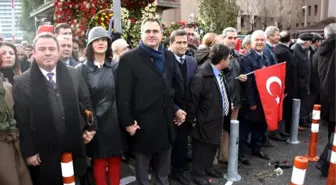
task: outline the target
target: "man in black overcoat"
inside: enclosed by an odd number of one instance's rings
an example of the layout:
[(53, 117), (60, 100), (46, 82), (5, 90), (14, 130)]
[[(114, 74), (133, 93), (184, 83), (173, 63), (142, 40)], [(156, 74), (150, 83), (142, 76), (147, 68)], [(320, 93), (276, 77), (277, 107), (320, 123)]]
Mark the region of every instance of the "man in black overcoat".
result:
[(81, 113), (80, 106), (92, 111), (92, 107), (89, 94), (88, 88), (83, 78), (75, 68), (68, 67), (58, 60), (59, 56), (59, 47), (56, 39), (51, 33), (42, 33), (37, 35), (33, 42), (33, 53), (35, 61), (32, 64), (30, 69), (15, 79), (14, 91), (15, 111), (15, 116), (20, 134), (20, 142), (22, 154), (30, 168), (31, 175), (34, 185), (59, 185), (63, 184), (62, 180), (61, 163), (61, 156), (65, 153), (71, 153), (73, 158), (74, 174), (76, 181), (79, 185), (80, 177), (86, 173), (86, 159), (84, 143), (88, 143), (93, 137), (96, 131), (88, 131), (84, 118)]
[(141, 41), (139, 47), (136, 48), (123, 55), (120, 60), (117, 72), (117, 98), (118, 114), (121, 124), (134, 139), (133, 152), (136, 158), (136, 176), (137, 184), (142, 185), (149, 185), (148, 172), (150, 162), (153, 158), (154, 177), (157, 185), (169, 185), (168, 177), (170, 170), (170, 164), (171, 150), (173, 142), (173, 120), (174, 114), (178, 123), (184, 123), (186, 114), (183, 110), (174, 110), (174, 103), (173, 98), (174, 92), (172, 86), (173, 78), (176, 76), (175, 57), (172, 52), (165, 50), (160, 43), (162, 39), (162, 27), (160, 21), (155, 18), (148, 18), (143, 21), (141, 28)]

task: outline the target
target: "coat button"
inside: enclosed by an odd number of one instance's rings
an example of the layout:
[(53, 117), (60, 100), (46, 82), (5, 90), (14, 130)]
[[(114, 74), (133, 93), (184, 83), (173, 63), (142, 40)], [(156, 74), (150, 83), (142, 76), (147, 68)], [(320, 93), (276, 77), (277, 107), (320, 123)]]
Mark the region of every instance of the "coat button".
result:
[(62, 117), (63, 120), (65, 120), (65, 117)]

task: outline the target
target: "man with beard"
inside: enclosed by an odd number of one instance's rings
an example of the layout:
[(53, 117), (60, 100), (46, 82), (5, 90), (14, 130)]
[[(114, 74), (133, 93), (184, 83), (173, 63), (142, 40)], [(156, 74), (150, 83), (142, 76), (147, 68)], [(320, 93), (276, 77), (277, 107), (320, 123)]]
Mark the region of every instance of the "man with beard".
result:
[[(178, 110), (186, 111), (186, 92), (189, 86), (190, 81), (197, 69), (197, 63), (195, 59), (185, 54), (187, 47), (187, 33), (183, 30), (176, 30), (171, 34), (170, 39), (170, 46), (171, 50), (174, 54), (176, 63), (176, 70), (179, 76), (178, 81), (174, 83), (175, 95), (175, 101), (178, 107)], [(183, 174), (188, 168), (187, 160), (188, 158), (188, 138), (191, 127), (191, 123), (185, 123), (181, 125), (179, 124), (175, 126), (176, 136), (172, 151), (172, 167), (171, 174), (170, 178), (182, 184), (188, 184), (188, 178)]]
[(321, 45), (313, 59), (313, 68), (315, 76), (318, 80), (319, 88), (318, 87), (321, 106), (321, 120), (328, 122), (328, 136), (329, 142), (326, 146), (316, 166), (326, 177), (328, 173), (329, 163), (328, 158), (332, 145), (331, 136), (335, 127), (335, 123), (336, 119), (335, 114), (335, 77), (336, 61), (335, 57), (336, 50), (335, 46), (336, 36), (336, 24), (333, 23), (324, 28), (324, 34), (326, 39)]
[(22, 154), (30, 168), (32, 179), (34, 185), (62, 185), (61, 160), (62, 153), (71, 153), (73, 158), (74, 172), (77, 184), (80, 176), (86, 172), (86, 165), (85, 148), (84, 143), (90, 142), (96, 131), (88, 131), (83, 118), (79, 110), (80, 104), (92, 111), (92, 108), (88, 88), (84, 80), (77, 70), (71, 67), (65, 66), (62, 62), (58, 62), (59, 54), (59, 47), (56, 39), (51, 33), (42, 33), (37, 35), (33, 42), (33, 52), (35, 61), (32, 64), (30, 69), (15, 79), (14, 93), (15, 111), (15, 117), (20, 133), (20, 142)]
[(32, 64), (28, 61), (28, 57), (25, 54), (24, 47), (22, 46), (18, 46), (16, 47), (17, 51), (18, 62), (20, 62), (21, 71), (22, 73), (29, 69), (30, 68), (30, 64)]

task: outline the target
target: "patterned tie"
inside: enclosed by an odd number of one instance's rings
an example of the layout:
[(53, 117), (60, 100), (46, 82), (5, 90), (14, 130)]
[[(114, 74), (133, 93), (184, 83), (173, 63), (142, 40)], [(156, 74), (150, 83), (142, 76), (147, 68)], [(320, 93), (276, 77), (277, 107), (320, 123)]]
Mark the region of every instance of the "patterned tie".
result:
[(56, 85), (55, 81), (51, 78), (54, 76), (54, 73), (48, 73), (47, 75), (49, 80), (49, 84), (51, 88), (55, 89)]
[(180, 57), (180, 62), (183, 66), (184, 63), (184, 61), (183, 57)]
[(227, 116), (229, 112), (229, 103), (225, 87), (224, 82), (224, 78), (223, 74), (218, 75), (220, 76), (220, 87), (222, 96), (224, 101), (223, 100), (223, 105), (224, 115)]

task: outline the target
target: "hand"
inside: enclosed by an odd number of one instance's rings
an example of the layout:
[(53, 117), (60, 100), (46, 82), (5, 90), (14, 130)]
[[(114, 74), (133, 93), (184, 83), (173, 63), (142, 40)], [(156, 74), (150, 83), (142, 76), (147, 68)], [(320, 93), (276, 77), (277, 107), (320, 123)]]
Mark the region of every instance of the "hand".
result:
[(238, 76), (238, 80), (242, 82), (245, 82), (247, 79), (247, 75), (243, 74), (242, 74)]
[(33, 156), (27, 158), (27, 161), (28, 165), (35, 166), (41, 165), (39, 164), (42, 162), (39, 156), (39, 154), (37, 154)]
[(232, 102), (231, 105), (231, 110), (234, 110), (234, 106)]
[(134, 121), (134, 124), (130, 126), (126, 127), (127, 133), (128, 131), (130, 135), (133, 136), (136, 132), (137, 129), (141, 129), (139, 125), (138, 126), (137, 121)]
[(255, 109), (256, 111), (257, 105), (253, 105), (255, 106), (250, 106), (250, 110), (254, 111)]
[(184, 111), (180, 109), (175, 113), (175, 118), (177, 122), (174, 123), (177, 124), (179, 126), (183, 123), (185, 122), (186, 117), (187, 113)]
[(86, 130), (83, 134), (84, 144), (87, 144), (92, 140), (96, 133), (96, 131), (88, 131)]

